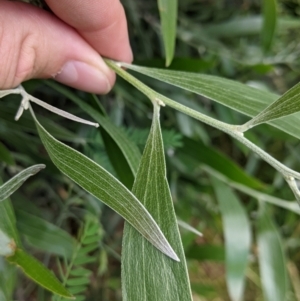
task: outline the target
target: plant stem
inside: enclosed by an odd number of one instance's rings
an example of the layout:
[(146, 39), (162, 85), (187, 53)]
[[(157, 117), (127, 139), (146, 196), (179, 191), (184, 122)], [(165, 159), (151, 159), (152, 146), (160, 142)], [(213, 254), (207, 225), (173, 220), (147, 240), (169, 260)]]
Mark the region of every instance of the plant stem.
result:
[(228, 134), (243, 144), (255, 153), (281, 173), (292, 189), (295, 196), (300, 204), (300, 193), (294, 178), (300, 180), (300, 173), (297, 172), (289, 168), (271, 156), (266, 152), (262, 149), (244, 137), (243, 133), (239, 130), (240, 126), (231, 125), (220, 121), (213, 118), (205, 115), (183, 105), (153, 90), (133, 76), (120, 67), (120, 64), (111, 60), (105, 59), (105, 61), (112, 70), (113, 70), (120, 76), (135, 87), (149, 98), (153, 102), (155, 101), (161, 104), (165, 104), (181, 112), (209, 125), (222, 131)]

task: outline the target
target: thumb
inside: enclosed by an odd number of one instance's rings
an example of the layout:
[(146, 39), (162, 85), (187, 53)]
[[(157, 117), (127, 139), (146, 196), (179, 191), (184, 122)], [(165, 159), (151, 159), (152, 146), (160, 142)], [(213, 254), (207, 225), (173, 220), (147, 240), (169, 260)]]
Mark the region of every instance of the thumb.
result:
[(0, 89), (7, 89), (15, 87), (24, 81), (33, 78), (46, 78), (53, 77), (60, 82), (79, 89), (94, 93), (107, 93), (111, 88), (115, 80), (115, 74), (110, 70), (97, 52), (72, 28), (51, 14), (27, 4), (15, 2), (4, 1), (0, 1)]

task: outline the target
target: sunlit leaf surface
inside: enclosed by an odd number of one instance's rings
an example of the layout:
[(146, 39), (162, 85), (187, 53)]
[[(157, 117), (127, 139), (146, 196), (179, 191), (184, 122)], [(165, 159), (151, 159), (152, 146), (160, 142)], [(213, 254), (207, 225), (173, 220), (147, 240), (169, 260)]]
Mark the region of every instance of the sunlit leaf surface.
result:
[(159, 109), (156, 105), (151, 129), (133, 188), (133, 192), (141, 201), (157, 221), (163, 231), (174, 249), (181, 262), (176, 262), (159, 252), (136, 231), (133, 227), (126, 223), (124, 232), (122, 256), (122, 276), (123, 282), (122, 287), (124, 300), (133, 301), (133, 300), (144, 301), (158, 300), (171, 301), (192, 301), (185, 259), (171, 197), (166, 177), (165, 163), (163, 145), (159, 121)]
[(35, 119), (39, 134), (44, 145), (51, 159), (58, 169), (65, 174), (76, 183), (117, 212), (139, 231), (145, 237), (162, 252), (173, 258), (177, 259), (176, 255), (158, 226), (146, 209), (134, 195), (121, 183), (114, 177), (99, 165), (82, 154), (57, 140), (52, 136), (41, 126), (39, 122)]
[(45, 168), (45, 165), (41, 164), (37, 165), (35, 165), (28, 168), (22, 171), (7, 182), (0, 186), (0, 202), (5, 200), (6, 199), (20, 187), (28, 178), (37, 173), (42, 169)]
[[(256, 89), (236, 81), (229, 80), (224, 78), (208, 75), (187, 72), (173, 71), (161, 69), (143, 67), (127, 64), (123, 64), (127, 68), (176, 86), (203, 96), (218, 102), (235, 110), (249, 116), (254, 116), (258, 114), (268, 106), (279, 98), (277, 95), (263, 90)], [(300, 115), (299, 113), (292, 116), (285, 117), (278, 120), (270, 121), (270, 124), (282, 130), (295, 137), (300, 138)], [(292, 106), (287, 106), (288, 110), (290, 110)]]
[[(293, 87), (289, 90), (281, 97), (266, 108), (256, 116), (244, 125), (245, 127), (249, 128), (262, 123), (268, 122), (272, 120), (280, 118), (300, 111), (300, 85), (299, 83)], [(294, 116), (289, 117), (293, 118)]]

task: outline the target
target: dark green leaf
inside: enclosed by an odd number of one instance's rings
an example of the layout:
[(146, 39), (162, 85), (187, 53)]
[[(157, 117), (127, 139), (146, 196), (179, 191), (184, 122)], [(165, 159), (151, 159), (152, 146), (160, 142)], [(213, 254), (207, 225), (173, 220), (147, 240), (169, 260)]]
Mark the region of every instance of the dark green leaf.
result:
[(48, 222), (45, 220), (34, 215), (20, 210), (16, 210), (17, 222), (17, 226), (20, 233), (25, 236), (26, 240), (32, 247), (37, 248), (45, 252), (51, 253), (68, 258), (72, 255), (72, 252), (75, 244), (75, 240), (65, 231), (53, 224)]
[(35, 282), (42, 286), (46, 289), (58, 295), (68, 298), (73, 299), (72, 296), (50, 271), (38, 261), (34, 258), (29, 255), (21, 249), (17, 249), (13, 256), (7, 257), (7, 259), (9, 262), (18, 266), (22, 269), (25, 274)]
[(250, 187), (258, 189), (263, 187), (263, 184), (256, 179), (247, 174), (235, 163), (230, 159), (223, 154), (219, 152), (212, 147), (206, 146), (202, 143), (191, 139), (186, 137), (184, 137), (183, 141), (184, 147), (179, 150), (177, 155), (179, 156), (184, 155), (194, 159), (198, 163), (206, 164), (207, 165), (218, 171), (230, 179), (238, 183), (240, 183)]
[(195, 259), (201, 261), (224, 261), (225, 259), (225, 251), (223, 246), (211, 245), (202, 245), (198, 246), (194, 246), (190, 247), (186, 253), (186, 257), (190, 259)]
[(67, 286), (77, 286), (86, 285), (90, 283), (90, 279), (86, 277), (81, 277), (83, 278), (75, 278), (67, 280)]
[(14, 159), (13, 158), (10, 153), (10, 152), (1, 142), (0, 140), (0, 162), (4, 162), (9, 165), (15, 165)]

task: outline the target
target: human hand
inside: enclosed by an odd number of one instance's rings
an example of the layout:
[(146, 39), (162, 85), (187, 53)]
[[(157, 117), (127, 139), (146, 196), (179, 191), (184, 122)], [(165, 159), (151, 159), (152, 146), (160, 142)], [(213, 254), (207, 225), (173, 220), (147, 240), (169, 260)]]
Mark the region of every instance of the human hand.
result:
[(132, 62), (132, 54), (128, 38), (126, 17), (122, 6), (119, 0), (91, 0), (87, 1), (79, 0), (45, 0), (54, 14), (45, 11), (29, 4), (4, 0), (0, 0), (0, 90), (14, 88), (24, 81), (33, 78), (46, 78), (53, 77), (58, 81), (75, 88), (89, 92), (102, 94), (108, 92), (114, 84), (115, 75), (106, 65), (100, 55), (117, 60), (128, 62)]

